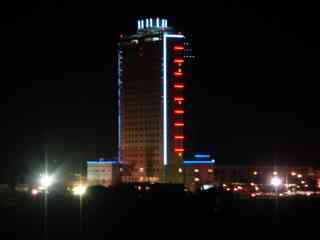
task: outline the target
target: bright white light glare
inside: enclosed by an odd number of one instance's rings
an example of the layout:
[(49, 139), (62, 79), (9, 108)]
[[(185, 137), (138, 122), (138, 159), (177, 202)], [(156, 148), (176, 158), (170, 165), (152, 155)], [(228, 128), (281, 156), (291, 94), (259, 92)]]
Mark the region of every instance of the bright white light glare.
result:
[(272, 185), (275, 187), (277, 187), (281, 185), (282, 183), (282, 181), (279, 177), (275, 176), (276, 177), (272, 177), (270, 183)]
[(41, 175), (40, 182), (40, 187), (44, 188), (45, 189), (46, 189), (52, 185), (54, 181), (54, 177), (52, 176), (47, 175), (43, 175), (42, 177)]
[(36, 189), (32, 189), (31, 194), (35, 196), (36, 195), (40, 192)]
[(82, 185), (79, 185), (75, 186), (72, 190), (74, 195), (76, 195), (83, 196), (81, 195), (85, 194), (86, 190), (86, 186)]

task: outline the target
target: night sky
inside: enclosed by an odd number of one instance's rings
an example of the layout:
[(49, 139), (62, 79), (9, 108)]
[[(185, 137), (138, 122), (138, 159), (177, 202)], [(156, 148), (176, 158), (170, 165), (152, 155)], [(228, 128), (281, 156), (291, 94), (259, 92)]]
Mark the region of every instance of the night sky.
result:
[(317, 33), (320, 18), (316, 6), (244, 4), (236, 1), (217, 1), (211, 6), (203, 4), (195, 5), (188, 4), (172, 5), (164, 4), (158, 8), (153, 4), (144, 9), (136, 3), (129, 6), (130, 14), (119, 3), (110, 5), (108, 0), (93, 4), (89, 1), (52, 1), (47, 4), (36, 2), (14, 6), (2, 6), (0, 15), (1, 47), (1, 86), (0, 90), (1, 118), (0, 142), (1, 176), (22, 175), (42, 167), (45, 142), (48, 147), (49, 162), (53, 166), (70, 171), (84, 166), (85, 160), (101, 157), (110, 158), (117, 154), (117, 133), (116, 44), (121, 33), (131, 33), (135, 31), (137, 18), (157, 16), (168, 18), (168, 24), (190, 36), (196, 57), (192, 81), (186, 83), (187, 115), (186, 125), (187, 152), (210, 152), (220, 164), (244, 164), (248, 163), (271, 164), (305, 164), (316, 163), (320, 158), (320, 144), (319, 89), (317, 83), (319, 76), (320, 39)]

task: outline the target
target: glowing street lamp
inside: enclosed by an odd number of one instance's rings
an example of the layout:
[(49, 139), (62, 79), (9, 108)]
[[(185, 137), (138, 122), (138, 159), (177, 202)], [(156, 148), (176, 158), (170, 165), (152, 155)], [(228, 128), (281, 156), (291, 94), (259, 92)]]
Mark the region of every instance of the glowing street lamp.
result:
[(53, 183), (54, 181), (54, 177), (46, 174), (40, 177), (40, 188), (45, 189), (49, 188)]
[(86, 186), (82, 185), (79, 185), (75, 186), (72, 190), (74, 195), (76, 195), (81, 196), (85, 194), (86, 190)]
[(278, 188), (281, 184), (282, 186), (282, 181), (279, 177), (275, 176), (271, 178), (270, 184), (276, 188)]

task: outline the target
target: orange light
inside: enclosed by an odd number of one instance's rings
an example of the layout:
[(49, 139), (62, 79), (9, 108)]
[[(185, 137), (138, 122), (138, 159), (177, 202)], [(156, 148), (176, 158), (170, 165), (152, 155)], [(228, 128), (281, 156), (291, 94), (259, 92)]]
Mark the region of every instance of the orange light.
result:
[(182, 97), (176, 97), (175, 96), (174, 101), (184, 101), (184, 98)]
[(174, 123), (174, 126), (177, 127), (183, 127), (184, 125), (185, 124), (181, 122), (178, 122)]
[(184, 59), (174, 59), (174, 63), (180, 64), (184, 63)]
[(183, 73), (178, 71), (179, 72), (174, 72), (174, 76), (179, 77), (180, 77), (184, 74)]
[(174, 113), (177, 114), (184, 114), (184, 110), (174, 110)]
[(184, 47), (182, 46), (176, 45), (175, 47), (174, 45), (174, 50), (177, 51), (183, 51), (184, 49)]
[(182, 84), (176, 84), (175, 83), (174, 88), (181, 89), (185, 88), (184, 87), (184, 85)]
[(175, 136), (173, 137), (177, 140), (181, 140), (184, 139), (184, 136), (178, 135), (179, 136)]
[(184, 149), (182, 148), (175, 148), (174, 151), (180, 153), (180, 152), (184, 152)]

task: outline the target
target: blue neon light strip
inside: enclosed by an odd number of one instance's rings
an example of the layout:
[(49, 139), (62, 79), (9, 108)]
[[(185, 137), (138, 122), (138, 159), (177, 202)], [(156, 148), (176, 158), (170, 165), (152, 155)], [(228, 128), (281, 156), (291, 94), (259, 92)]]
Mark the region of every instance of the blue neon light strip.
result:
[(198, 160), (200, 161), (194, 160), (186, 160), (185, 159), (184, 164), (214, 164), (215, 162), (214, 158), (213, 160), (207, 161), (200, 160), (202, 161)]
[[(163, 154), (164, 160), (163, 158), (164, 165), (167, 165), (167, 146), (167, 134), (167, 108), (168, 110), (167, 103), (167, 38), (184, 38), (184, 36), (183, 35), (175, 34), (170, 34), (164, 33), (163, 38)], [(163, 24), (163, 19), (162, 22)]]
[(118, 158), (121, 163), (121, 87), (122, 83), (121, 78), (121, 61), (122, 59), (120, 47), (119, 45), (118, 56)]
[(194, 156), (194, 157), (199, 158), (210, 158), (210, 155), (206, 154), (197, 154), (195, 155)]
[(120, 163), (116, 160), (104, 160), (100, 161), (96, 160), (90, 160), (86, 162), (88, 163), (86, 164), (118, 164)]
[(158, 17), (156, 20), (156, 27), (159, 28), (160, 26), (160, 22), (159, 24), (160, 21)]

